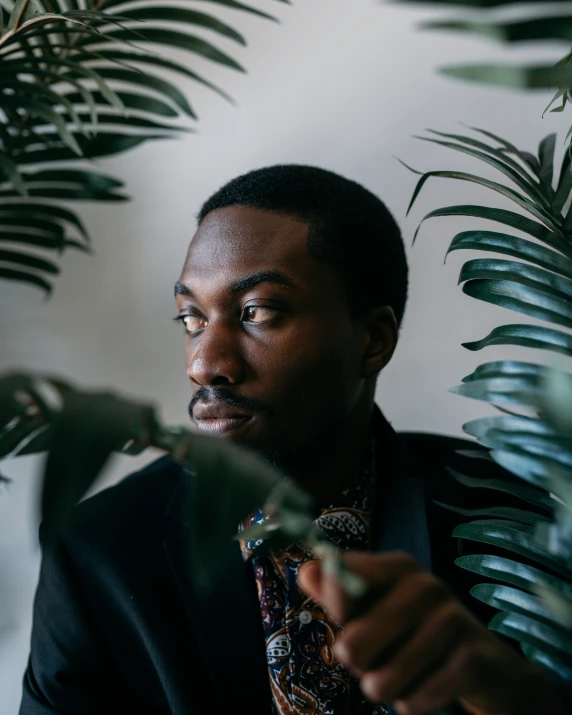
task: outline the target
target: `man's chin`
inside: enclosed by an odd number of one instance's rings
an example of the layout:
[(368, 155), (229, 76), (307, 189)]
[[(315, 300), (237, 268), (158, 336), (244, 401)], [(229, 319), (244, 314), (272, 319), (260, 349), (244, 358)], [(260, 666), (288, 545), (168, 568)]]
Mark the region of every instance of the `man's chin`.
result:
[(256, 453), (269, 465), (278, 468), (285, 468), (287, 460), (281, 450), (276, 449), (274, 442), (265, 429), (258, 417), (253, 417), (246, 420), (192, 420), (198, 433), (203, 435), (231, 441)]

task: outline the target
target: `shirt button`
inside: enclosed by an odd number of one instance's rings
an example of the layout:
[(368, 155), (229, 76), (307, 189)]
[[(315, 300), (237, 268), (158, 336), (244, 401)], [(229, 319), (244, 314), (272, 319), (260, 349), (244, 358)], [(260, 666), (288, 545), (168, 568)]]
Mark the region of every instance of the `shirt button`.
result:
[(310, 623), (312, 620), (312, 616), (310, 612), (306, 610), (304, 610), (300, 612), (299, 616), (299, 620), (302, 625), (306, 625)]

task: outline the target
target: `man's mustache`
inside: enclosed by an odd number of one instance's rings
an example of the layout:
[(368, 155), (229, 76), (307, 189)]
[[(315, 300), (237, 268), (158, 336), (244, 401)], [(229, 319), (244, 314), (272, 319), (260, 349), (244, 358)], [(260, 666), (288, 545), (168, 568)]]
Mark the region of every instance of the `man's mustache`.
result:
[(273, 419), (273, 411), (269, 406), (258, 400), (237, 395), (231, 390), (225, 387), (215, 386), (211, 387), (201, 386), (193, 396), (189, 404), (188, 409), (189, 416), (193, 420), (193, 412), (194, 408), (199, 401), (202, 402), (221, 401), (232, 407), (236, 408), (249, 413), (259, 414), (269, 419)]

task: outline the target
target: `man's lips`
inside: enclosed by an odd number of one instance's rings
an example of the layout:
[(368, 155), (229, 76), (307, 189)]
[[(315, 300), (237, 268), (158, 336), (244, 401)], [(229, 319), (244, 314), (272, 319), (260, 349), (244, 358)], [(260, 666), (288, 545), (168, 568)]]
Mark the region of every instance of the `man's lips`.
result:
[(192, 415), (199, 430), (212, 435), (219, 435), (231, 433), (235, 431), (253, 418), (253, 415), (231, 406), (221, 401), (207, 403), (199, 402), (193, 407)]

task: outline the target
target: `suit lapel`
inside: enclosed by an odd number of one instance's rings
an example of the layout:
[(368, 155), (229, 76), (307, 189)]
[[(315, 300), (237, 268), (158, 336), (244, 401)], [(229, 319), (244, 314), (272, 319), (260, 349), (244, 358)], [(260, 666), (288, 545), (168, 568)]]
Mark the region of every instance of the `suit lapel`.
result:
[(239, 704), (247, 704), (250, 715), (267, 715), (271, 704), (260, 610), (251, 565), (244, 562), (237, 542), (231, 541), (208, 590), (196, 589), (192, 582), (189, 569), (189, 531), (186, 521), (190, 506), (189, 489), (185, 488), (184, 473), (166, 511), (171, 521), (170, 534), (164, 541), (165, 552), (182, 600), (213, 682), (213, 691), (223, 712), (233, 712)]
[(432, 571), (432, 563), (427, 518), (426, 484), (422, 474), (422, 465), (407, 454), (402, 441), (377, 408), (374, 416), (376, 488), (373, 535), (373, 549), (381, 552), (397, 550), (405, 551), (411, 555), (428, 571)]

